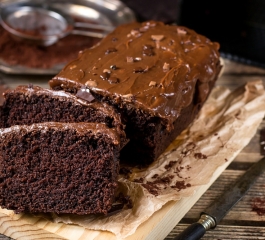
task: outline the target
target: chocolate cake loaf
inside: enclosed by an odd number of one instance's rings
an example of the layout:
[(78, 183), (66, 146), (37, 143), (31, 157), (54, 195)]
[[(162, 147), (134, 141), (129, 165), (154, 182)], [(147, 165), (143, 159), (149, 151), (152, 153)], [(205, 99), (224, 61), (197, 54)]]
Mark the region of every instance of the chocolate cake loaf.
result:
[[(36, 86), (28, 85), (30, 86), (19, 86), (13, 90), (8, 90), (4, 92), (4, 100), (1, 113), (0, 127), (9, 127), (15, 125), (29, 125), (33, 123), (50, 122), (88, 122), (105, 123), (107, 127), (116, 129), (120, 135), (123, 145), (127, 142), (124, 130), (124, 126), (121, 122), (120, 115), (110, 106), (104, 103), (96, 102), (93, 96), (87, 91), (82, 91), (82, 89), (74, 96), (71, 94), (61, 91), (54, 91)], [(83, 100), (83, 96), (89, 97), (89, 101)]]
[(58, 123), (50, 122), (29, 125), (16, 125), (9, 128), (0, 129), (0, 205), (2, 208), (13, 209), (16, 213), (25, 212), (38, 212), (73, 213), (78, 214), (101, 213), (106, 214), (111, 208), (115, 190), (119, 166), (119, 154), (121, 145), (119, 135), (113, 130), (100, 123)]
[(51, 88), (55, 90), (63, 90), (75, 95), (83, 88), (87, 88), (93, 95), (97, 99), (115, 107), (121, 114), (126, 124), (126, 133), (130, 141), (121, 152), (123, 159), (132, 159), (133, 162), (137, 160), (141, 163), (150, 163), (159, 156), (176, 136), (191, 123), (206, 100), (217, 78), (221, 68), (218, 50), (219, 45), (189, 29), (180, 26), (166, 25), (160, 22), (149, 21), (142, 23), (133, 23), (121, 26), (105, 38), (96, 46), (82, 52), (78, 58), (66, 65), (62, 71), (49, 82)]

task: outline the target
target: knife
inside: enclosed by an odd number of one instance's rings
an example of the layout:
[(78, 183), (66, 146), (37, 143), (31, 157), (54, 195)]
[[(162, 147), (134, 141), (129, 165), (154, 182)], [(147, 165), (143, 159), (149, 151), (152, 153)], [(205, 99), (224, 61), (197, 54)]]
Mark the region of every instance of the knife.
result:
[[(243, 175), (243, 176), (238, 179), (235, 184), (230, 186), (224, 193), (224, 194), (213, 202), (205, 211), (201, 213), (200, 219), (196, 222), (187, 227), (184, 231), (174, 238), (173, 240), (196, 240), (201, 239), (207, 230), (214, 229), (229, 211), (247, 192), (251, 187), (259, 176), (265, 171), (265, 157), (260, 160), (252, 165)], [(262, 141), (261, 144), (262, 145), (261, 152), (265, 153), (264, 144), (265, 146), (265, 141)], [(264, 135), (261, 133), (261, 138), (265, 135), (265, 129), (262, 129), (262, 133), (264, 131)]]

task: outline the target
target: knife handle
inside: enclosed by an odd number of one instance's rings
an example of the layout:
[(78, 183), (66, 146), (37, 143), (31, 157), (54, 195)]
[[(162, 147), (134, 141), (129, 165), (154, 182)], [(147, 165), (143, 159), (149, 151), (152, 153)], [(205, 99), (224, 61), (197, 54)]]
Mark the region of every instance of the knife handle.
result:
[(176, 237), (172, 240), (197, 240), (202, 238), (206, 231), (206, 230), (202, 224), (197, 222), (195, 223), (194, 223), (189, 226), (182, 232)]
[(186, 229), (173, 239), (174, 240), (198, 240), (202, 238), (206, 231), (207, 230), (211, 229), (209, 228), (214, 228), (216, 225), (214, 218), (209, 215), (205, 214), (202, 214), (201, 217), (198, 222), (192, 224), (186, 228)]

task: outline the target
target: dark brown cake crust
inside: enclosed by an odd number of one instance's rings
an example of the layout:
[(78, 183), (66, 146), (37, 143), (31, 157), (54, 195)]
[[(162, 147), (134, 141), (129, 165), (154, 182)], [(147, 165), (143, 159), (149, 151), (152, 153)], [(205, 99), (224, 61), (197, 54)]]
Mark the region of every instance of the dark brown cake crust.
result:
[(181, 26), (166, 25), (160, 22), (149, 21), (144, 23), (132, 23), (119, 27), (112, 33), (105, 38), (94, 48), (86, 50), (75, 60), (71, 62), (56, 76), (49, 82), (52, 89), (57, 90), (63, 90), (74, 95), (82, 88), (86, 88), (90, 90), (94, 97), (115, 107), (121, 114), (126, 125), (126, 133), (131, 142), (122, 150), (122, 158), (136, 160), (142, 163), (150, 163), (160, 155), (174, 138), (190, 124), (208, 97), (220, 71), (221, 67), (218, 50), (219, 45), (189, 29)]
[(81, 214), (100, 213), (106, 214), (111, 208), (115, 190), (117, 185), (116, 181), (118, 176), (120, 143), (118, 134), (114, 131), (107, 128), (104, 124), (86, 123), (54, 123), (50, 123), (34, 124), (30, 126), (22, 125), (0, 130), (0, 206), (4, 208), (15, 210), (16, 213), (25, 212), (48, 212)]

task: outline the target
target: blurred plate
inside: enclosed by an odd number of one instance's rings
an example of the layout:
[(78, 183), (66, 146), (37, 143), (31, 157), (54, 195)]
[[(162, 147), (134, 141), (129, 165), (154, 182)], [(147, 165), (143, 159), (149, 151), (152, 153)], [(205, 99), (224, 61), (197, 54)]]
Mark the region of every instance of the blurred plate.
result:
[[(90, 21), (96, 23), (117, 27), (119, 25), (130, 22), (135, 21), (135, 17), (133, 12), (126, 6), (121, 2), (117, 0), (51, 0), (47, 1), (37, 0), (21, 0), (17, 1), (11, 0), (7, 0), (3, 1), (0, 1), (1, 7), (10, 4), (17, 4), (23, 6), (33, 4), (49, 4), (53, 8), (70, 15), (73, 19), (80, 19), (83, 21)], [(51, 75), (56, 74), (62, 69), (65, 64), (59, 64), (47, 69), (25, 67), (20, 65), (8, 65), (0, 56), (0, 71), (9, 74), (44, 74)]]

